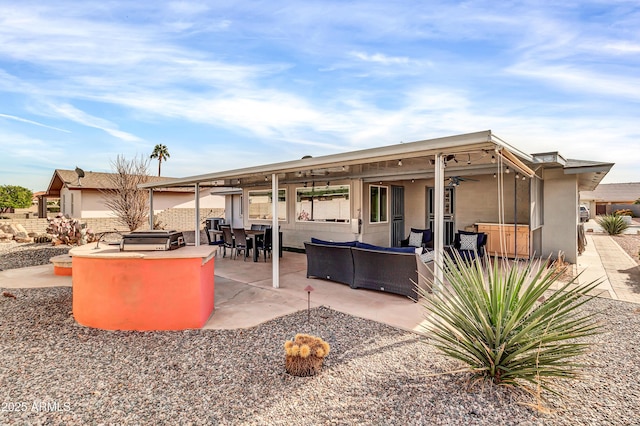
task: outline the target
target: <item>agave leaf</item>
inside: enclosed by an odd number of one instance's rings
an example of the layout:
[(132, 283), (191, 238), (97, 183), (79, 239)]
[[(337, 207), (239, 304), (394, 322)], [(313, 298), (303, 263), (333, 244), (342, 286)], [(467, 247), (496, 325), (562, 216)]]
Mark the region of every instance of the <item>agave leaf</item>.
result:
[(486, 378), (502, 385), (525, 386), (529, 385), (555, 393), (558, 384), (551, 379), (576, 379), (583, 365), (574, 361), (575, 357), (585, 353), (590, 346), (575, 339), (601, 332), (593, 317), (577, 310), (595, 296), (586, 294), (595, 289), (599, 281), (579, 285), (575, 279), (555, 290), (550, 289), (560, 275), (559, 271), (544, 267), (540, 261), (529, 261), (521, 264), (504, 262), (498, 258), (466, 260), (454, 252), (453, 256), (445, 255), (442, 264), (434, 266), (443, 271), (447, 285), (434, 295), (420, 289), (421, 301), (428, 315), (429, 323), (423, 330), (431, 337), (434, 346), (445, 354), (464, 363), (477, 378)]

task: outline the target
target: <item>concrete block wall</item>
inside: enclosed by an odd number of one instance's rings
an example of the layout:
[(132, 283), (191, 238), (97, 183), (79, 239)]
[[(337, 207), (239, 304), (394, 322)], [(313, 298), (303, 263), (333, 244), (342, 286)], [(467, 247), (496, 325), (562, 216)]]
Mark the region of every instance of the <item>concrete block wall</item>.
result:
[[(182, 208), (180, 209), (167, 209), (155, 215), (155, 218), (161, 222), (161, 226), (165, 229), (174, 229), (180, 231), (193, 231), (195, 224), (195, 209), (191, 208)], [(199, 228), (203, 227), (206, 218), (225, 217), (225, 211), (223, 208), (205, 209), (200, 208), (200, 216), (201, 224)]]
[[(156, 215), (161, 222), (164, 229), (174, 229), (180, 231), (194, 231), (195, 209), (184, 208), (186, 209), (168, 209)], [(129, 232), (128, 228), (119, 222), (117, 218), (111, 217), (107, 218), (86, 218), (81, 220), (84, 224), (95, 233), (117, 230), (121, 232)], [(0, 224), (22, 224), (28, 233), (34, 232), (41, 234), (45, 234), (48, 224), (48, 220), (44, 218), (14, 218), (12, 219), (0, 220)], [(217, 209), (200, 209), (200, 216), (203, 223), (206, 218), (211, 217), (224, 217), (225, 213), (224, 209), (219, 208)], [(145, 224), (141, 229), (146, 229), (149, 227)]]
[(44, 234), (48, 225), (48, 220), (44, 218), (41, 219), (37, 218), (33, 219), (19, 218), (15, 218), (11, 219), (6, 219), (0, 220), (0, 224), (20, 224), (26, 229), (27, 233), (35, 233)]

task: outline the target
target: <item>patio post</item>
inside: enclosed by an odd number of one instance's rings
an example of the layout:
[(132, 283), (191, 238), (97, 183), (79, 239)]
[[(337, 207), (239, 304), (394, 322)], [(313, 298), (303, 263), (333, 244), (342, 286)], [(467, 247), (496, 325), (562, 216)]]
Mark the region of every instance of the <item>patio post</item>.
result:
[(434, 168), (434, 235), (434, 286), (433, 291), (438, 292), (442, 290), (443, 282), (443, 269), (444, 235), (444, 155), (441, 153), (435, 155)]
[(153, 190), (151, 187), (149, 190), (149, 229), (153, 229), (154, 218), (153, 201)]
[(279, 249), (280, 245), (278, 217), (278, 175), (274, 172), (272, 175), (272, 256), (271, 254), (272, 262), (272, 284), (274, 288), (279, 288)]
[(195, 234), (194, 232), (195, 239), (195, 246), (200, 246), (200, 199), (199, 195), (200, 191), (199, 183), (195, 183)]

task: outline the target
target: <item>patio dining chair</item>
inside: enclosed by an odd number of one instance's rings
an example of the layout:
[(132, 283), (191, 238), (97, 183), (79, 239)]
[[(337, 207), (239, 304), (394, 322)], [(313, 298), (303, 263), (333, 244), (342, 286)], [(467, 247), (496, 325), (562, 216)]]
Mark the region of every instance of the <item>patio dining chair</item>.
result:
[(233, 228), (233, 234), (235, 238), (235, 243), (236, 259), (239, 251), (244, 251), (244, 261), (248, 256), (248, 251), (252, 249), (252, 240), (249, 238), (247, 236), (244, 228)]
[(231, 251), (230, 257), (233, 258), (235, 247), (235, 242), (231, 230), (230, 226), (221, 226), (220, 228), (223, 233), (223, 259), (226, 255), (226, 250), (228, 247)]
[[(264, 229), (264, 235), (256, 239), (256, 245), (255, 250), (262, 251), (265, 263), (268, 255), (271, 255), (272, 249), (272, 230), (269, 226)], [(258, 255), (259, 257), (259, 252)]]

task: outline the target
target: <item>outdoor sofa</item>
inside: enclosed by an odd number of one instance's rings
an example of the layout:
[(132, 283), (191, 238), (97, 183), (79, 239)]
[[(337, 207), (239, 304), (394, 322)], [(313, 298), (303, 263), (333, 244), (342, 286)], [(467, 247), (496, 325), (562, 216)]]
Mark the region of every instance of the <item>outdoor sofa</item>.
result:
[(377, 246), (356, 241), (344, 242), (333, 242), (320, 240), (313, 238), (311, 242), (304, 242), (307, 259), (307, 278), (314, 277), (346, 284), (355, 289), (360, 288), (382, 291), (403, 295), (418, 300), (415, 284), (426, 285), (431, 276), (432, 267), (424, 264), (413, 248), (395, 248)]

